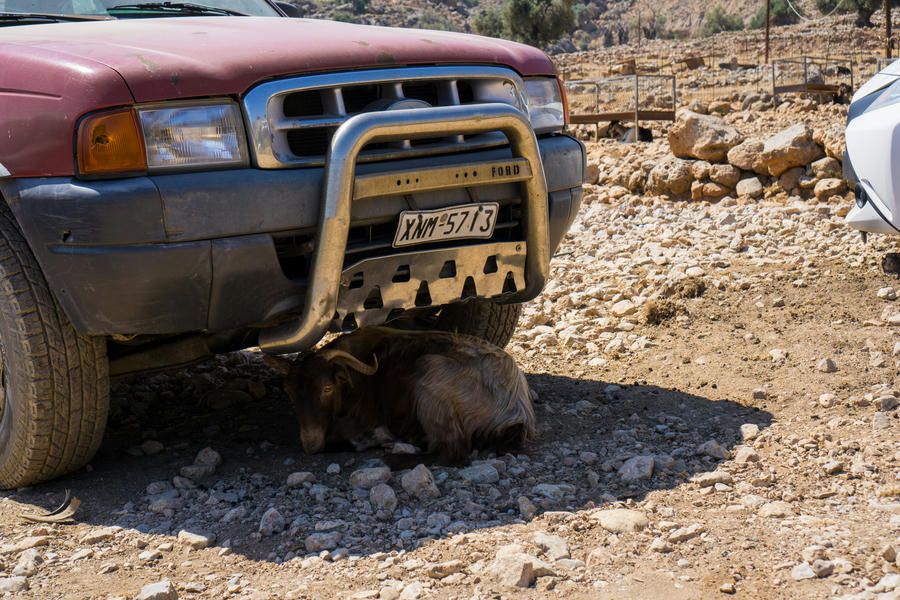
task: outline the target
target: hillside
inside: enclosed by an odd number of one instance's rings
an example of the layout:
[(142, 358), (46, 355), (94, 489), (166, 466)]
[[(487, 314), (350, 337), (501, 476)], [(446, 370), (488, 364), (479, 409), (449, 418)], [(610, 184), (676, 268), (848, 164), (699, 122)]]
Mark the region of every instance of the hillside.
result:
[[(765, 4), (763, 0), (744, 2), (736, 0), (588, 0), (576, 2), (574, 6), (577, 22), (576, 29), (548, 49), (554, 54), (641, 43), (651, 38), (697, 39), (707, 11), (719, 6), (728, 15), (738, 15), (746, 26)], [(364, 24), (473, 32), (473, 16), (485, 10), (498, 6), (504, 0), (439, 0), (425, 4), (414, 0), (354, 0), (345, 3), (338, 0), (291, 0), (306, 17), (350, 21)], [(819, 19), (812, 0), (791, 0), (801, 13), (815, 17), (812, 21), (800, 21), (799, 26), (811, 27), (821, 34), (823, 22), (830, 25), (823, 30), (828, 31), (831, 23), (852, 24), (853, 16), (838, 16), (824, 21)], [(872, 20), (877, 23), (882, 19), (879, 11)]]

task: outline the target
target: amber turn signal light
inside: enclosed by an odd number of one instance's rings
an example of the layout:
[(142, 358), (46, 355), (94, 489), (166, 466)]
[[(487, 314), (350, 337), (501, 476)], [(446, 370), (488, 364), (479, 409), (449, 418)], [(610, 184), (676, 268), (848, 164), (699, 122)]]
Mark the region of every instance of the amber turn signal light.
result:
[(147, 167), (145, 151), (142, 137), (135, 113), (132, 109), (124, 109), (111, 112), (92, 115), (82, 120), (78, 132), (78, 162), (80, 174), (93, 175), (146, 171)]

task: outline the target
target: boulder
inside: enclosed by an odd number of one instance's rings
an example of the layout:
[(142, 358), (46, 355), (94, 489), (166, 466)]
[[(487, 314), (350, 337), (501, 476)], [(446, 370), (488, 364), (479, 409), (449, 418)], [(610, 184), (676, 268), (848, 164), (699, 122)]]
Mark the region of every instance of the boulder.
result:
[(814, 194), (817, 200), (823, 201), (834, 195), (843, 194), (846, 190), (846, 184), (843, 179), (833, 178), (826, 178), (816, 182), (814, 189)]
[(403, 475), (401, 479), (401, 484), (404, 490), (411, 495), (419, 499), (428, 499), (440, 497), (440, 492), (435, 483), (432, 473), (424, 464), (420, 464), (413, 469)]
[(804, 175), (804, 169), (800, 167), (796, 167), (783, 172), (779, 178), (779, 184), (783, 189), (789, 193), (800, 185), (800, 180)]
[(739, 181), (736, 186), (736, 192), (738, 196), (757, 198), (763, 194), (763, 187), (760, 181), (757, 177), (751, 177)]
[(793, 167), (805, 166), (825, 155), (823, 149), (813, 141), (811, 129), (804, 123), (798, 123), (772, 136), (765, 141), (761, 158), (772, 176), (779, 176), (787, 170)]
[(589, 160), (586, 167), (585, 174), (585, 182), (589, 184), (597, 184), (600, 174), (600, 168), (599, 164), (591, 160)]
[(691, 185), (691, 200), (699, 200), (703, 198), (703, 191), (704, 183), (701, 181), (693, 181)]
[(841, 177), (842, 173), (842, 167), (840, 162), (836, 159), (827, 155), (826, 157), (818, 160), (810, 164), (810, 170), (818, 177), (822, 178), (837, 177)]
[(714, 199), (721, 198), (729, 194), (729, 188), (721, 184), (712, 182), (703, 184), (702, 193), (702, 197), (707, 198), (712, 198)]
[(548, 563), (523, 552), (521, 547), (517, 545), (508, 545), (500, 548), (492, 562), (487, 568), (488, 573), (492, 575), (496, 581), (502, 585), (512, 587), (529, 587), (533, 585), (537, 577), (555, 574), (552, 568)]
[(768, 175), (768, 171), (765, 164), (761, 158), (764, 147), (764, 142), (757, 139), (748, 139), (730, 149), (727, 154), (727, 159), (729, 163), (739, 169), (750, 171), (763, 175)]
[(721, 162), (725, 160), (728, 150), (741, 142), (744, 138), (735, 128), (728, 124), (720, 117), (701, 114), (686, 110), (678, 111), (677, 119), (674, 125), (670, 127), (668, 138), (671, 151), (676, 156), (682, 158), (695, 158), (712, 162)]
[(649, 520), (642, 511), (626, 509), (607, 509), (594, 512), (589, 515), (590, 519), (598, 522), (601, 528), (614, 533), (630, 533), (640, 531), (646, 528), (649, 524)]
[(737, 168), (729, 164), (716, 164), (711, 167), (709, 177), (712, 182), (723, 185), (728, 188), (734, 189), (741, 176), (741, 171)]
[(708, 106), (708, 112), (723, 115), (727, 114), (732, 112), (732, 106), (730, 102), (720, 100), (711, 102)]
[(840, 161), (843, 161), (843, 154), (846, 149), (845, 132), (844, 128), (839, 126), (826, 129), (822, 129), (816, 130), (813, 134), (813, 141), (823, 147), (827, 156), (834, 158)]
[(710, 170), (712, 165), (706, 161), (696, 161), (691, 164), (691, 172), (695, 180), (701, 180), (705, 179), (709, 177)]
[(646, 180), (646, 191), (652, 194), (663, 194), (680, 195), (689, 191), (693, 178), (689, 162), (672, 156), (652, 168)]
[(691, 111), (700, 114), (708, 114), (708, 105), (699, 99), (694, 99), (689, 103), (687, 108)]

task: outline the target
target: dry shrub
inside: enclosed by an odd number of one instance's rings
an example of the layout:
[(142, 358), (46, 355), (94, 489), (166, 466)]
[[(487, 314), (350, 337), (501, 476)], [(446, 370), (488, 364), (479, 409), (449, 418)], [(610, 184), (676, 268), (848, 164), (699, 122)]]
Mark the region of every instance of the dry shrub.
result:
[(681, 314), (686, 314), (687, 312), (681, 304), (675, 301), (667, 299), (661, 299), (659, 300), (651, 300), (645, 303), (642, 312), (643, 320), (650, 325), (658, 325)]
[(706, 289), (706, 284), (701, 278), (695, 277), (690, 277), (677, 283), (674, 288), (674, 296), (677, 298), (683, 298), (685, 299), (696, 298), (702, 295)]

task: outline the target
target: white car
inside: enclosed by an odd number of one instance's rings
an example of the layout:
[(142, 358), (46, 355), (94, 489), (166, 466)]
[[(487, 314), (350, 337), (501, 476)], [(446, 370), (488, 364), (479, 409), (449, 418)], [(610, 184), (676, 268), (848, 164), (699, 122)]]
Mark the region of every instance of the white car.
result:
[(900, 233), (900, 168), (896, 167), (900, 159), (900, 59), (877, 74), (863, 85), (853, 96), (849, 110), (846, 132), (846, 151), (843, 157), (844, 178), (852, 185), (856, 184), (856, 205), (846, 217), (847, 224), (863, 232)]

